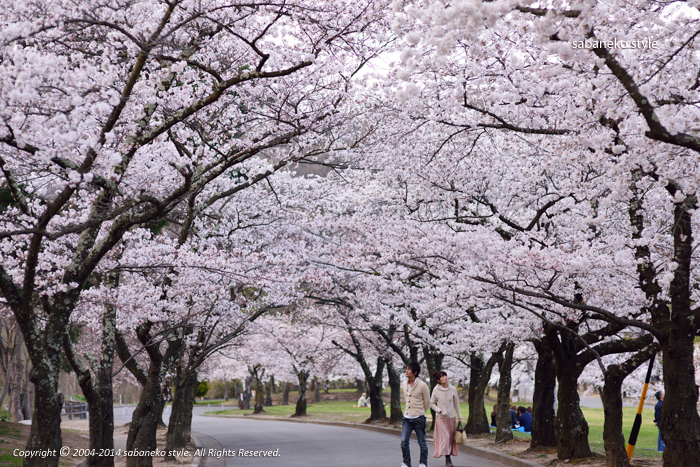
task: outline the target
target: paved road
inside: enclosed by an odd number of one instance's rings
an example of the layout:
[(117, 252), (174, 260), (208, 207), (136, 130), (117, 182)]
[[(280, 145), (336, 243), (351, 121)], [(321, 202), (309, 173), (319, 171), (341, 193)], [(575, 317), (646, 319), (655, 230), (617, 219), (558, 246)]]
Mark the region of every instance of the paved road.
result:
[[(205, 448), (235, 450), (237, 455), (239, 449), (251, 451), (279, 451), (279, 457), (266, 458), (260, 457), (229, 457), (224, 459), (206, 458), (203, 467), (298, 467), (321, 466), (346, 467), (368, 466), (373, 467), (400, 467), (401, 461), (400, 440), (398, 436), (358, 429), (310, 424), (231, 418), (204, 417), (200, 414), (213, 408), (195, 407), (192, 424), (193, 431), (204, 435), (201, 439)], [(504, 467), (498, 463), (461, 453), (452, 460), (456, 467)], [(444, 466), (444, 458), (433, 459), (432, 442), (428, 442), (429, 450), (428, 467)], [(412, 466), (417, 467), (419, 458), (419, 450), (416, 440), (411, 439)], [(122, 423), (129, 421), (131, 416), (124, 416), (122, 408), (115, 408), (115, 422)]]

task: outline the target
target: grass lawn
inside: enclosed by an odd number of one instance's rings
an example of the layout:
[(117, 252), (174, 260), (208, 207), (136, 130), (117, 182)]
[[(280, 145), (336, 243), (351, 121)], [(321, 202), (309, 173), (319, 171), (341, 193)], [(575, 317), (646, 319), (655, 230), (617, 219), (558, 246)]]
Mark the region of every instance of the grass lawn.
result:
[[(369, 417), (370, 412), (370, 408), (360, 408), (352, 407), (357, 401), (326, 401), (307, 405), (307, 415), (315, 419), (330, 421), (336, 421), (359, 422), (363, 421)], [(277, 406), (265, 407), (265, 415), (278, 416), (291, 416), (295, 411), (295, 405), (291, 404), (286, 406)], [(207, 412), (208, 414), (225, 415), (231, 415), (252, 414), (253, 410), (247, 410), (243, 411), (234, 409), (232, 410), (221, 410), (213, 412)]]
[[(370, 409), (352, 407), (357, 401), (326, 401), (315, 404), (308, 404), (307, 409), (307, 415), (311, 418), (322, 420), (331, 421), (362, 422), (370, 415)], [(661, 457), (661, 453), (656, 453), (658, 431), (652, 421), (654, 416), (653, 409), (645, 408), (642, 415), (642, 426), (636, 444), (635, 457)], [(602, 408), (581, 408), (589, 426), (589, 442), (592, 450), (604, 454), (603, 441), (603, 426), (604, 420)], [(265, 407), (265, 415), (285, 417), (294, 414), (295, 405), (291, 404), (286, 406), (279, 406)], [(623, 407), (623, 434), (628, 438), (636, 413), (636, 407)], [(215, 415), (232, 415), (251, 414), (252, 410), (243, 411), (235, 409), (206, 412)], [(468, 406), (465, 402), (460, 404), (464, 420), (466, 420), (468, 412)], [(515, 437), (529, 439), (531, 435), (519, 432), (514, 432)], [(487, 413), (490, 414), (491, 405), (487, 404)], [(533, 405), (527, 402), (518, 402), (522, 405)]]
[[(654, 410), (649, 408), (644, 408), (642, 414), (642, 425), (637, 439), (634, 457), (662, 457), (662, 453), (655, 452), (657, 446), (658, 428), (653, 424), (654, 414)], [(603, 437), (604, 413), (603, 408), (588, 408), (582, 407), (582, 411), (589, 426), (589, 443), (592, 450), (604, 454)], [(636, 415), (637, 407), (623, 407), (623, 433), (626, 439), (628, 438)], [(514, 431), (514, 437), (529, 439), (531, 435), (520, 432)], [(465, 419), (468, 412), (468, 405), (465, 403), (460, 403), (461, 409)], [(527, 406), (533, 404), (530, 402), (520, 402), (517, 404)], [(493, 408), (487, 404), (487, 413), (490, 414), (489, 407)]]

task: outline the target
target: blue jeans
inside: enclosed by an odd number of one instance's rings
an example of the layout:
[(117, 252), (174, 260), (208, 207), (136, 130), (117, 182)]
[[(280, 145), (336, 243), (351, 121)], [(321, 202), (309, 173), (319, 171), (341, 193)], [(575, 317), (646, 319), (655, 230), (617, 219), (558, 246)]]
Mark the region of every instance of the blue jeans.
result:
[(401, 438), (401, 446), (403, 458), (403, 462), (406, 466), (411, 467), (411, 459), (409, 445), (410, 436), (412, 431), (415, 430), (418, 443), (420, 450), (420, 463), (427, 465), (428, 449), (426, 441), (426, 416), (421, 416), (414, 419), (403, 418)]
[(657, 446), (657, 451), (662, 452), (663, 452), (665, 448), (665, 444), (661, 437), (660, 432), (660, 428), (659, 431)]

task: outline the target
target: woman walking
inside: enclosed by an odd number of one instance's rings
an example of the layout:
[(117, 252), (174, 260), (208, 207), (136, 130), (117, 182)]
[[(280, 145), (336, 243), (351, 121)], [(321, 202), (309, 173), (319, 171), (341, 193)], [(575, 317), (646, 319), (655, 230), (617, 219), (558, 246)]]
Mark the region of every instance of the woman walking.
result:
[(453, 467), (451, 460), (451, 456), (458, 456), (458, 451), (455, 437), (456, 427), (455, 420), (456, 416), (461, 424), (462, 418), (457, 391), (455, 387), (449, 384), (446, 371), (434, 371), (433, 376), (439, 384), (433, 390), (431, 398), (431, 407), (436, 413), (434, 432), (434, 457), (438, 458), (445, 455), (445, 467)]

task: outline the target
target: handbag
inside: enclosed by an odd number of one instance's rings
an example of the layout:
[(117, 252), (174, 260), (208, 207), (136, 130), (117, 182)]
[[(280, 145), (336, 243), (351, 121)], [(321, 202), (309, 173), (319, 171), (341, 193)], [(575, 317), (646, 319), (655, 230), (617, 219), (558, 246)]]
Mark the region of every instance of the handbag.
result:
[(455, 443), (458, 444), (466, 444), (467, 440), (467, 436), (462, 427), (461, 421), (457, 426), (455, 434)]

